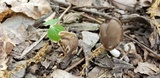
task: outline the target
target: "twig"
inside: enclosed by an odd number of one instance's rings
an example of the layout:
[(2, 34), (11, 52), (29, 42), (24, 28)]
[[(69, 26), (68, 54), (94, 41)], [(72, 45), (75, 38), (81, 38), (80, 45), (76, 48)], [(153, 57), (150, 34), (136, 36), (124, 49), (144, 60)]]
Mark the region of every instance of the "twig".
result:
[[(89, 13), (96, 14), (96, 15), (100, 15), (106, 18), (106, 19), (111, 19), (115, 17), (110, 16), (110, 15), (106, 14), (106, 13), (98, 12), (98, 11), (91, 11), (92, 10), (84, 9), (84, 8), (79, 8), (79, 9), (76, 9), (76, 10), (79, 10), (84, 12), (89, 12)], [(70, 4), (65, 2), (61, 2), (57, 0), (52, 0), (52, 2), (54, 2), (60, 4), (60, 5), (69, 6)], [(74, 10), (75, 10), (75, 9)]]
[(83, 58), (71, 66), (65, 69), (65, 71), (69, 71), (84, 61), (84, 58)]
[[(159, 61), (160, 59), (160, 55), (159, 54), (155, 54), (157, 53), (155, 52), (141, 43), (134, 39), (125, 34), (124, 35), (124, 36), (135, 42), (139, 45), (146, 49), (147, 50), (154, 55), (154, 57), (158, 59)], [(153, 57), (153, 56), (152, 55), (152, 57)]]
[[(92, 17), (85, 13), (82, 15), (82, 16), (87, 18), (100, 24), (103, 23), (101, 21)], [(64, 10), (65, 9), (67, 8), (60, 7), (59, 8)], [(78, 11), (70, 10), (72, 12), (76, 12)]]
[(110, 19), (115, 18), (105, 13), (100, 12), (96, 11), (92, 11), (87, 9), (81, 8), (83, 9), (77, 9), (85, 12), (87, 12), (98, 15), (105, 17), (105, 19)]
[(73, 7), (73, 9), (86, 8), (90, 8), (103, 9), (112, 9), (116, 7), (112, 6), (111, 7), (105, 6), (81, 6), (79, 7), (75, 6), (77, 7)]
[(58, 19), (60, 20), (64, 15), (71, 7), (71, 5), (69, 5), (69, 6), (61, 15)]

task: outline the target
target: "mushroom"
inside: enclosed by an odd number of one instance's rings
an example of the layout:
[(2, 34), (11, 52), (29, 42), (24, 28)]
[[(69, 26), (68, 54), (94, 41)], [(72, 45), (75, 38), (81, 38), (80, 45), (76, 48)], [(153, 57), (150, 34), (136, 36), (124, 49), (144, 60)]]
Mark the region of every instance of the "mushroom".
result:
[(92, 56), (88, 58), (89, 61), (93, 58), (95, 57), (105, 50), (109, 51), (114, 57), (118, 57), (120, 56), (120, 52), (116, 49), (115, 49), (121, 41), (122, 39), (123, 34), (123, 30), (121, 22), (117, 19), (112, 19), (107, 23), (105, 23), (101, 24), (100, 29), (100, 41), (102, 44), (102, 45), (95, 49), (91, 55)]
[(75, 54), (76, 51), (78, 46), (78, 39), (75, 33), (70, 32), (66, 31), (61, 31), (59, 34), (59, 36), (61, 37), (61, 41), (60, 39), (59, 43), (60, 46), (64, 51), (65, 56), (67, 54), (71, 55), (69, 54)]
[(123, 32), (123, 30), (121, 22), (117, 19), (112, 19), (107, 23), (103, 23), (100, 27), (100, 41), (105, 49), (105, 50), (110, 51), (110, 52), (113, 56), (118, 57), (120, 56), (120, 52), (116, 49), (115, 49), (122, 40)]

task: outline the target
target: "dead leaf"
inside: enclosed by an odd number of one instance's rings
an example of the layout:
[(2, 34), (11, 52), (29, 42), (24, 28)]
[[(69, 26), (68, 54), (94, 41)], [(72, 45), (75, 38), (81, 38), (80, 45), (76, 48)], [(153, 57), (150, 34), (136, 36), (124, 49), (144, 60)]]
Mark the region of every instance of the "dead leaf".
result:
[(18, 12), (24, 13), (25, 14), (29, 17), (31, 17), (35, 19), (39, 19), (43, 14), (46, 14), (51, 11), (51, 8), (49, 2), (46, 0), (28, 0), (30, 1), (26, 0), (19, 0), (21, 1), (13, 0), (7, 0), (3, 1), (5, 2), (9, 5), (11, 5), (11, 9), (15, 12), (17, 13)]
[(129, 47), (128, 51), (127, 49), (126, 52), (128, 52), (127, 56), (129, 57), (130, 61), (133, 65), (137, 65), (139, 63), (137, 62), (142, 62), (143, 61), (141, 56), (138, 54), (137, 55), (137, 51), (134, 43), (132, 42), (130, 42), (124, 45)]
[(111, 71), (106, 68), (102, 68), (97, 66), (93, 68), (88, 74), (88, 78), (111, 78), (112, 76), (112, 74), (108, 71)]
[(128, 71), (129, 69), (133, 69), (134, 68), (133, 65), (130, 64), (126, 62), (115, 58), (116, 59), (113, 59), (114, 64), (115, 66), (112, 71), (113, 74), (114, 72), (115, 76), (115, 77), (119, 78), (123, 78), (122, 77), (124, 71)]
[(152, 5), (151, 4), (153, 3), (153, 0), (139, 0), (139, 4), (143, 7), (147, 7)]
[(105, 51), (100, 54), (98, 55), (100, 56), (95, 57), (94, 60), (90, 61), (97, 65), (101, 67), (107, 68), (110, 69), (114, 68), (114, 64), (111, 57), (110, 59), (108, 55), (106, 54), (109, 54)]
[(8, 5), (4, 4), (6, 3), (1, 0), (0, 3), (0, 22), (1, 22), (6, 18), (12, 15), (13, 13), (13, 11), (8, 7), (6, 6)]
[(66, 0), (69, 2), (74, 5), (79, 6), (77, 7), (87, 6), (91, 6), (92, 4), (92, 0)]
[(70, 13), (64, 16), (63, 19), (63, 23), (69, 23), (76, 22), (76, 20), (78, 20), (83, 13), (79, 13), (77, 12), (75, 13)]
[(51, 62), (46, 59), (44, 60), (46, 61), (41, 61), (41, 65), (43, 66), (47, 69), (49, 66)]
[(138, 73), (150, 75), (152, 74), (155, 74), (159, 72), (160, 72), (160, 68), (159, 68), (155, 65), (147, 62), (141, 63), (143, 62), (139, 62), (137, 68), (134, 69), (135, 74), (136, 73), (140, 72)]
[(148, 78), (159, 78), (160, 77), (160, 73), (156, 74), (154, 74), (147, 77)]
[(136, 3), (137, 3), (137, 0), (131, 0), (127, 1), (123, 0), (112, 0), (113, 5), (120, 9), (126, 10), (133, 11)]
[(51, 75), (50, 74), (50, 78), (81, 78), (83, 77), (75, 76), (65, 71), (58, 69), (54, 71), (53, 71)]
[(82, 30), (86, 31), (84, 30), (88, 31), (86, 30), (91, 31), (95, 31), (99, 29), (100, 25), (95, 23), (90, 23), (84, 22), (82, 23), (75, 23), (69, 24), (65, 24), (64, 27), (68, 27), (70, 31), (71, 30), (72, 30), (84, 31)]
[(1, 25), (0, 32), (0, 64), (1, 62), (0, 66), (0, 70), (6, 70), (7, 66), (6, 64), (8, 60), (7, 55), (10, 54), (10, 53), (14, 47), (15, 45), (12, 41), (8, 36), (8, 35), (5, 30), (4, 30), (2, 26)]
[(8, 34), (11, 39), (12, 39), (15, 44), (18, 44), (24, 42), (27, 37), (26, 27), (27, 29), (28, 27), (28, 26), (33, 24), (34, 22), (34, 20), (25, 16), (21, 14), (17, 14), (15, 15), (10, 18), (6, 20), (1, 24)]
[[(26, 68), (24, 65), (22, 69), (22, 67), (19, 66), (23, 66), (22, 65), (26, 64), (26, 60), (18, 62), (17, 62), (10, 67), (14, 67), (12, 69), (14, 70), (11, 70), (15, 72), (11, 74), (10, 77), (11, 78), (22, 78), (25, 74), (26, 69), (25, 71)], [(21, 68), (18, 69), (16, 68), (18, 66)]]
[(97, 6), (110, 7), (111, 7), (111, 6), (107, 0), (93, 0), (93, 5), (96, 6)]

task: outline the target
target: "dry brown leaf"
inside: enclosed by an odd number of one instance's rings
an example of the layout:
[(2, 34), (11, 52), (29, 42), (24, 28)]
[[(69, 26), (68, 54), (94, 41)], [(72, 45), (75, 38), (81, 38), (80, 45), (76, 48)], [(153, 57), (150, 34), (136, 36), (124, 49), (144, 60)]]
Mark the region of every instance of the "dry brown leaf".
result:
[(49, 2), (46, 0), (19, 0), (21, 1), (17, 0), (4, 0), (4, 2), (5, 2), (9, 5), (11, 5), (11, 9), (15, 12), (17, 13), (18, 12), (19, 13), (20, 12), (25, 14), (29, 17), (31, 17), (35, 19), (39, 19), (43, 14), (46, 14), (51, 11), (51, 8)]
[(115, 6), (120, 9), (132, 11), (134, 9), (135, 5), (137, 2), (137, 0), (127, 0), (129, 1), (123, 0), (111, 0), (114, 6)]
[(144, 7), (146, 7), (151, 6), (151, 5), (153, 1), (154, 0), (139, 0), (139, 4)]
[(70, 13), (66, 15), (63, 17), (63, 23), (69, 23), (76, 22), (76, 20), (80, 18), (80, 16), (84, 13)]
[(91, 6), (92, 4), (92, 0), (66, 0), (69, 2), (74, 5), (79, 6), (77, 7), (87, 6)]
[(155, 74), (159, 72), (160, 72), (160, 68), (159, 68), (155, 65), (147, 62), (141, 63), (143, 62), (139, 62), (137, 68), (135, 69), (134, 70), (135, 73), (139, 73), (138, 72), (142, 74), (147, 74), (148, 75)]
[(25, 15), (20, 14), (16, 14), (10, 18), (6, 20), (1, 24), (8, 34), (11, 39), (12, 39), (15, 44), (17, 44), (21, 43), (25, 41), (26, 38), (27, 40), (27, 35), (26, 28), (28, 28), (28, 26), (33, 24), (34, 22), (34, 20), (25, 16)]
[(54, 71), (53, 71), (51, 75), (50, 74), (50, 78), (81, 78), (83, 77), (77, 76), (75, 76), (65, 71), (58, 69)]
[(86, 30), (91, 31), (95, 31), (99, 29), (100, 25), (95, 23), (81, 22), (83, 23), (79, 23), (65, 24), (64, 26), (69, 28), (69, 30), (76, 30), (83, 31), (85, 30), (88, 31)]
[(111, 6), (108, 1), (109, 0), (93, 0), (93, 5), (96, 6), (102, 6), (107, 7), (111, 7)]
[(141, 56), (138, 54), (134, 43), (132, 42), (130, 42), (124, 45), (129, 47), (128, 51), (127, 49), (126, 52), (128, 52), (127, 56), (129, 57), (130, 61), (133, 65), (137, 65), (139, 63), (137, 62), (142, 62), (143, 61)]
[(6, 70), (7, 67), (6, 64), (8, 60), (7, 55), (11, 53), (9, 52), (11, 52), (15, 45), (12, 41), (8, 36), (4, 29), (3, 29), (1, 25), (0, 32), (0, 64), (1, 62), (0, 66), (0, 70)]
[(7, 6), (3, 1), (0, 1), (0, 22), (2, 22), (5, 18), (10, 16), (11, 14), (12, 16), (13, 11), (9, 8)]
[(111, 78), (112, 76), (113, 75), (109, 72), (110, 70), (106, 68), (107, 69), (99, 67), (97, 67), (97, 66), (93, 68), (88, 74), (88, 78)]

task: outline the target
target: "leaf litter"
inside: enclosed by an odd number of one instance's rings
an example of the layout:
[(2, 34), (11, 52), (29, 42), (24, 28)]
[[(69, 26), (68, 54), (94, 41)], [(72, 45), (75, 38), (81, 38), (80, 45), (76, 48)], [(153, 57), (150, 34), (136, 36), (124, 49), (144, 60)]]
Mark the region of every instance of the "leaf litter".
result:
[[(87, 0), (40, 0), (42, 1), (37, 0), (33, 1), (29, 0), (23, 0), (19, 1), (15, 0), (0, 0), (0, 27), (1, 31), (0, 36), (0, 77), (3, 78), (55, 78), (84, 78), (82, 77), (91, 78), (133, 78), (133, 77), (137, 78), (141, 77), (146, 78), (159, 78), (160, 68), (160, 62), (159, 33), (159, 6), (160, 2), (157, 0), (132, 0), (128, 1), (120, 0)], [(114, 48), (121, 52), (119, 57), (114, 57), (108, 50), (102, 51), (96, 49), (104, 42), (101, 42), (100, 29), (101, 24), (104, 23), (109, 24), (109, 21), (113, 19), (118, 19), (119, 23), (118, 25), (122, 24), (123, 30), (123, 34), (122, 41)], [(48, 39), (46, 30), (50, 27), (42, 25), (46, 19), (53, 19), (59, 17), (63, 18), (58, 21), (65, 27), (65, 31), (59, 33), (61, 38), (60, 42), (56, 43)], [(111, 36), (116, 36), (120, 35), (112, 33), (118, 29), (114, 28), (109, 28), (108, 25), (106, 31), (107, 33), (106, 40), (108, 44), (113, 44), (110, 42), (117, 39), (110, 40)], [(94, 54), (95, 50), (100, 51), (98, 54)], [(95, 55), (93, 59), (87, 60), (93, 55)], [(66, 8), (72, 4), (71, 8), (69, 9)], [(84, 64), (88, 64), (88, 66), (84, 67)], [(110, 26), (115, 25), (113, 22)], [(34, 25), (41, 25), (39, 26), (32, 26)], [(49, 14), (52, 17), (48, 17)], [(84, 69), (85, 67), (85, 71), (81, 71)], [(49, 23), (53, 24), (54, 22)]]

